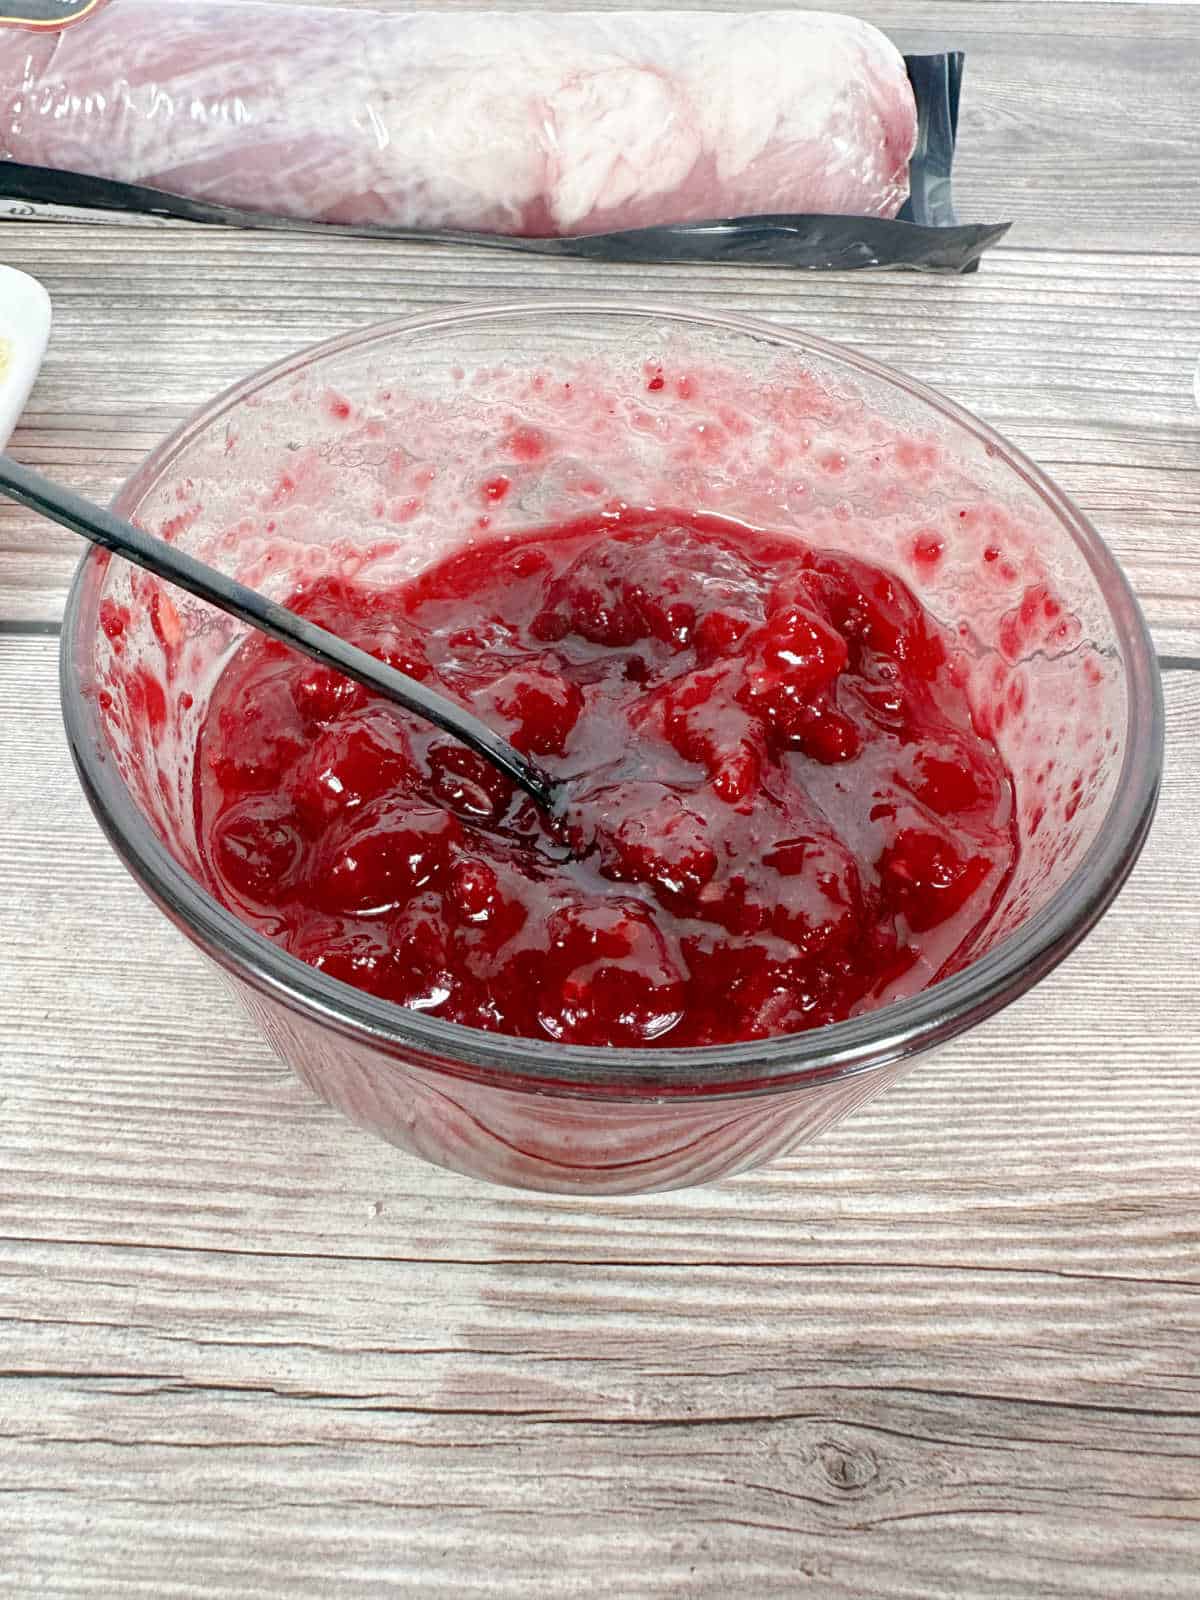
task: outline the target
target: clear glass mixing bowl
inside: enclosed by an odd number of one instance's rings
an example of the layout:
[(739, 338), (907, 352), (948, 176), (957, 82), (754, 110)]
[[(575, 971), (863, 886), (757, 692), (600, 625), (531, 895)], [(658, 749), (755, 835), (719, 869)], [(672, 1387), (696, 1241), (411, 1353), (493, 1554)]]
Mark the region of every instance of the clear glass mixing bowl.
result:
[(1161, 691), (1152, 647), (1131, 589), (1094, 529), (1041, 472), (982, 423), (938, 395), (865, 357), (815, 338), (743, 319), (597, 301), (445, 311), (367, 329), (313, 348), (238, 385), (201, 411), (152, 454), (116, 498), (118, 511), (282, 599), (298, 578), (330, 570), (389, 580), (418, 571), (459, 543), (574, 515), (614, 500), (709, 510), (845, 549), (893, 568), (969, 648), (975, 712), (992, 730), (1015, 776), (1021, 860), (985, 941), (965, 968), (935, 986), (829, 1028), (726, 1048), (625, 1050), (573, 1047), (483, 1033), (389, 1004), (320, 974), (241, 921), (206, 892), (191, 803), (195, 734), (214, 680), (243, 635), (239, 626), (93, 549), (83, 559), (70, 596), (62, 646), (62, 700), (70, 746), (90, 803), (127, 868), (172, 920), (222, 969), (279, 1054), (324, 1098), (362, 1125), (429, 1161), (499, 1183), (556, 1192), (623, 1193), (701, 1183), (760, 1163), (816, 1134), (889, 1085), (916, 1059), (1004, 1007), (1056, 966), (1106, 910), (1135, 861), (1153, 816), (1163, 757)]

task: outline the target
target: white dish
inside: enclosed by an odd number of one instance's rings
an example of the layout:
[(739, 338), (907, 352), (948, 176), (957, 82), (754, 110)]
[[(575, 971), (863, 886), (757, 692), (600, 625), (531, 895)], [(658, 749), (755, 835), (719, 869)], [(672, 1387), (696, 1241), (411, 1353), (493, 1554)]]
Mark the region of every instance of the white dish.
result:
[(51, 305), (47, 292), (37, 280), (11, 267), (0, 265), (0, 448), (6, 446), (25, 404), (42, 362), (51, 327)]

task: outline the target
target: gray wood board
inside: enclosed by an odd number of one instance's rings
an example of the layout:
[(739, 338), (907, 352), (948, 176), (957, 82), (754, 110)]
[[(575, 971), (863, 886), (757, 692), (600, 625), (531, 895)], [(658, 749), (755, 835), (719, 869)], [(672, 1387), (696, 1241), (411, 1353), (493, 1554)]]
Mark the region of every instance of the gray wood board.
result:
[(1021, 1003), (913, 1072), (908, 1081), (815, 1145), (738, 1181), (678, 1194), (595, 1204), (493, 1191), (421, 1165), (341, 1123), (277, 1064), (202, 960), (141, 896), (102, 842), (73, 780), (57, 726), (52, 639), (0, 641), (0, 840), (7, 959), (0, 965), (2, 1373), (0, 1377), (0, 1571), (18, 1592), (255, 1595), (344, 1593), (766, 1595), (1191, 1596), (1200, 1544), (1200, 1281), (1195, 1252), (1200, 1079), (1196, 1032), (1180, 1009), (1200, 932), (1200, 868), (1193, 837), (1200, 792), (1200, 673), (1167, 673), (1172, 762), (1156, 833), (1119, 903), (1074, 958)]

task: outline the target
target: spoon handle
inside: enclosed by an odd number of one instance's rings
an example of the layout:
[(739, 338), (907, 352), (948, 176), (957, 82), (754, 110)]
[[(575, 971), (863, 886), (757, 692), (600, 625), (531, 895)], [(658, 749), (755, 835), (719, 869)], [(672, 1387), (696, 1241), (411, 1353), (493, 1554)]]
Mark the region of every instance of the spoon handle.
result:
[(334, 634), (184, 552), (0, 453), (0, 492), (14, 500), (329, 667), (447, 732), (488, 760), (551, 814), (558, 813), (558, 786), (550, 776), (469, 711)]

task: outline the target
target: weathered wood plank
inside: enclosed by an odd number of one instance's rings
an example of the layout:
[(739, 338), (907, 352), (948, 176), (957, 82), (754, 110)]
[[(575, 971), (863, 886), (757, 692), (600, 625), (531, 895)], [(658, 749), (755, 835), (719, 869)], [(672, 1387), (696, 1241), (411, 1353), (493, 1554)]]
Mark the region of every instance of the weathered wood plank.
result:
[(495, 1192), (415, 1163), (339, 1122), (277, 1065), (198, 957), (138, 895), (89, 822), (56, 731), (52, 639), (6, 639), (0, 647), (1, 894), (8, 909), (0, 1029), (3, 1164), (0, 1245), (2, 1576), (17, 1593), (260, 1596), (277, 1592), (724, 1595), (734, 1586), (774, 1595), (1190, 1596), (1200, 1542), (1200, 1278), (1195, 1257), (1200, 1050), (1176, 1011), (1200, 930), (1200, 866), (1192, 843), (1200, 786), (1200, 672), (1167, 675), (1172, 764), (1156, 833), (1122, 900), (1078, 954), (1038, 991), (813, 1147), (735, 1182), (687, 1193), (599, 1204)]
[[(85, 1277), (72, 1254), (38, 1251), (26, 1263), (36, 1282), (53, 1286), (40, 1344), (51, 1352), (75, 1334), (54, 1315), (53, 1301), (89, 1296), (95, 1372), (29, 1379), (29, 1405), (3, 1449), (6, 1484), (20, 1487), (6, 1560), (16, 1582), (66, 1595), (100, 1592), (233, 1595), (358, 1593), (727, 1595), (735, 1585), (767, 1595), (1180, 1596), (1191, 1594), (1199, 1471), (1194, 1430), (1196, 1391), (1182, 1392), (1162, 1341), (1150, 1362), (1137, 1354), (1184, 1297), (1150, 1287), (1007, 1282), (938, 1273), (659, 1271), (514, 1272), (502, 1264), (455, 1271), (315, 1261), (298, 1275), (272, 1262), (128, 1252), (94, 1251)], [(1097, 1404), (1098, 1386), (1070, 1375), (1141, 1367), (1123, 1410)], [(353, 1321), (371, 1352), (327, 1343), (331, 1329)], [(1029, 1375), (1057, 1376), (1053, 1400), (1038, 1399)], [(252, 1318), (255, 1340), (230, 1340)], [(1057, 1327), (1049, 1348), (1041, 1329), (1048, 1314)], [(847, 1327), (848, 1304), (865, 1322)]]
[(1191, 832), (1199, 791), (1200, 674), (1169, 675), (1173, 767), (1156, 837), (1120, 904), (1075, 959), (1035, 995), (814, 1148), (733, 1185), (605, 1207), (488, 1192), (408, 1161), (338, 1123), (272, 1061), (198, 960), (137, 895), (94, 834), (54, 737), (52, 641), (5, 641), (1, 656), (8, 731), (2, 836), (7, 948), (3, 1010), (3, 1433), (0, 1474), (16, 1524), (0, 1563), (16, 1591), (240, 1594), (358, 1592), (724, 1594), (735, 1573), (757, 1593), (793, 1593), (798, 1567), (820, 1594), (1188, 1595), (1200, 1497), (1195, 1239), (1196, 1040), (1171, 1009), (1189, 982), (1200, 896)]

